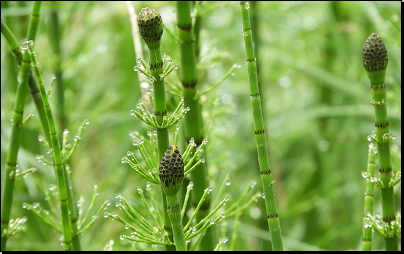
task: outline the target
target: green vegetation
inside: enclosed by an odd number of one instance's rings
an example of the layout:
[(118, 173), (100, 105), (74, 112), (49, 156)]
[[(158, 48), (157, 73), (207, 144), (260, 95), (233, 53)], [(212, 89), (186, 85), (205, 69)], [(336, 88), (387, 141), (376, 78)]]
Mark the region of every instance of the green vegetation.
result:
[[(390, 142), (394, 137), (389, 131), (389, 123), (387, 115), (386, 88), (385, 79), (388, 62), (388, 56), (386, 47), (381, 38), (376, 33), (372, 33), (367, 39), (363, 48), (363, 65), (365, 68), (371, 84), (372, 101), (369, 102), (375, 107), (375, 130), (373, 134), (368, 136), (377, 143), (377, 147), (379, 162), (379, 179), (376, 185), (381, 189), (382, 197), (383, 221), (383, 225), (381, 229), (382, 233), (381, 235), (385, 238), (386, 250), (393, 251), (398, 251), (398, 236), (401, 235), (401, 219), (396, 219), (394, 193), (394, 186), (400, 182), (401, 175), (396, 178), (391, 165)], [(380, 225), (375, 225), (376, 228)], [(380, 233), (377, 229), (375, 230)]]
[(251, 104), (253, 112), (254, 128), (255, 137), (257, 148), (260, 174), (265, 197), (265, 202), (267, 214), (268, 225), (270, 230), (272, 243), (272, 249), (275, 251), (282, 251), (283, 249), (281, 230), (273, 185), (274, 183), (269, 163), (268, 152), (266, 141), (266, 137), (264, 125), (264, 121), (261, 106), (260, 89), (259, 91), (256, 62), (254, 51), (252, 31), (250, 23), (249, 11), (250, 7), (249, 3), (244, 1), (245, 2), (240, 2), (240, 7), (243, 24), (242, 35), (244, 39), (246, 55), (246, 60), (249, 80)]
[[(77, 221), (77, 232), (82, 250), (162, 250), (175, 248), (177, 239), (168, 235), (171, 223), (163, 205), (167, 200), (161, 187), (158, 164), (169, 146), (174, 145), (180, 150), (184, 163), (184, 181), (177, 195), (186, 249), (195, 250), (207, 247), (204, 242), (211, 238), (210, 248), (218, 250), (268, 250), (276, 248), (268, 224), (266, 202), (270, 196), (261, 183), (260, 166), (265, 159), (258, 160), (253, 111), (251, 107), (248, 68), (244, 48), (243, 23), (238, 2), (190, 2), (186, 12), (179, 10), (176, 2), (41, 2), (35, 37), (26, 37), (34, 2), (2, 2), (1, 69), (1, 110), (2, 230), (8, 221), (7, 240), (7, 250), (61, 250), (62, 221), (59, 198), (58, 182), (47, 145), (52, 145), (46, 115), (33, 66), (20, 60), (31, 61), (25, 42), (33, 38), (36, 57), (54, 119), (61, 158), (68, 158), (66, 170)], [(370, 233), (370, 221), (373, 229), (371, 250), (382, 250), (394, 245), (400, 250), (401, 231), (388, 229), (384, 223), (392, 216), (401, 224), (401, 4), (397, 2), (279, 2), (250, 2), (249, 7), (261, 102), (262, 122), (271, 174), (284, 250), (361, 250)], [(362, 47), (371, 33), (377, 33), (387, 48), (388, 64), (385, 75), (385, 103), (370, 94), (371, 84), (362, 63)], [(131, 24), (137, 24), (138, 15), (146, 6), (159, 13), (164, 30), (160, 42), (159, 52), (150, 48)], [(366, 172), (370, 141), (377, 145), (381, 131), (375, 128), (375, 110), (383, 104), (388, 114), (388, 137), (390, 168), (386, 170), (380, 147), (374, 158), (374, 174)], [(191, 56), (183, 53), (183, 40), (178, 24), (180, 14), (192, 22), (192, 34), (186, 34), (194, 45), (195, 63), (190, 65)], [(184, 93), (183, 72), (186, 68), (196, 75), (197, 89)], [(78, 126), (86, 127), (83, 135), (77, 133), (79, 144), (67, 142), (67, 129), (75, 136)], [(203, 163), (205, 186), (192, 175)], [(60, 71), (63, 88), (55, 81), (50, 88), (49, 80)], [(195, 113), (192, 103), (200, 105), (196, 120), (186, 119)], [(200, 134), (189, 134), (198, 120), (201, 126)], [(23, 107), (23, 114), (14, 119), (15, 107)], [(363, 196), (373, 187), (373, 208), (368, 195)], [(18, 75), (22, 69), (31, 69), (31, 75)], [(15, 127), (20, 133), (20, 145), (16, 145)], [(13, 180), (13, 186), (5, 188), (6, 179)], [(9, 218), (3, 216), (5, 207), (9, 208)], [(22, 93), (21, 82), (29, 83)], [(373, 225), (379, 225), (387, 230), (379, 230)], [(84, 118), (91, 122), (88, 126), (83, 123)], [(6, 173), (14, 171), (15, 178)]]

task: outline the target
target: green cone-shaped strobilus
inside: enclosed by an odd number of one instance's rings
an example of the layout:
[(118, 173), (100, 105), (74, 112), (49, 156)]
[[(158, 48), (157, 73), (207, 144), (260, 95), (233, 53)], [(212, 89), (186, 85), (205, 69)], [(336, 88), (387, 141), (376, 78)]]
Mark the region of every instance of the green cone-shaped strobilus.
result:
[(162, 19), (160, 14), (155, 10), (151, 8), (147, 7), (142, 9), (138, 16), (138, 22), (139, 30), (140, 34), (146, 43), (149, 49), (152, 50), (158, 49), (160, 47), (160, 43), (163, 31)]
[(368, 38), (364, 44), (362, 53), (363, 65), (366, 70), (370, 80), (372, 84), (375, 83), (384, 83), (385, 76), (388, 63), (388, 59), (387, 50), (384, 43), (379, 35), (373, 32)]
[(177, 147), (172, 144), (167, 150), (163, 156), (160, 163), (159, 168), (159, 175), (162, 187), (166, 195), (174, 195), (178, 192), (182, 185), (184, 177), (184, 165), (182, 157)]

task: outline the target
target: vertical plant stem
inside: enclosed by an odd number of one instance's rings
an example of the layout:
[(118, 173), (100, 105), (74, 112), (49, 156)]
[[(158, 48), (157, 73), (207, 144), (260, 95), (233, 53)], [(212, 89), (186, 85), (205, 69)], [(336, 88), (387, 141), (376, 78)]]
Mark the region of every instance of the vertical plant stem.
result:
[(65, 113), (64, 101), (64, 92), (65, 92), (62, 75), (61, 62), (61, 56), (60, 37), (60, 33), (59, 28), (60, 30), (57, 2), (53, 1), (51, 3), (50, 23), (51, 21), (50, 28), (50, 32), (49, 34), (52, 48), (54, 53), (56, 57), (56, 60), (54, 68), (54, 74), (56, 77), (56, 93), (57, 99), (56, 110), (60, 134), (67, 126), (67, 117)]
[(168, 215), (170, 219), (173, 231), (176, 249), (178, 251), (185, 251), (187, 250), (186, 245), (181, 217), (181, 208), (176, 195), (168, 195), (166, 196), (167, 200), (167, 209)]
[[(181, 80), (183, 88), (184, 103), (184, 107), (189, 107), (190, 111), (185, 116), (185, 138), (187, 142), (192, 138), (194, 138), (196, 145), (200, 145), (204, 139), (202, 125), (202, 111), (199, 99), (195, 99), (197, 88), (196, 56), (194, 43), (195, 39), (193, 31), (191, 13), (191, 1), (176, 1), (177, 11), (177, 23), (180, 41), (181, 67)], [(192, 194), (193, 206), (195, 207), (204, 193), (204, 190), (209, 186), (206, 177), (206, 164), (207, 159), (205, 154), (205, 163), (201, 163), (191, 174), (191, 179), (195, 184)], [(200, 245), (200, 250), (213, 250), (215, 246), (214, 237), (214, 226), (208, 229), (206, 234)], [(204, 218), (209, 212), (211, 203), (210, 198), (207, 197), (197, 216), (198, 221)]]
[[(13, 199), (14, 185), (18, 151), (20, 146), (20, 141), (21, 131), (25, 101), (28, 80), (31, 62), (28, 52), (26, 51), (22, 55), (22, 60), (18, 76), (18, 84), (14, 106), (11, 132), (10, 136), (10, 140), (4, 173), (2, 186), (1, 205), (1, 230), (2, 234), (1, 239), (1, 250), (6, 251), (6, 244), (8, 239), (7, 235), (3, 235), (4, 230), (8, 228), (10, 218)], [(39, 11), (42, 3), (39, 1), (33, 4), (31, 16), (27, 34), (27, 40), (34, 39), (37, 29), (37, 25), (39, 18)]]
[(177, 194), (181, 187), (183, 183), (184, 175), (184, 165), (182, 157), (178, 149), (175, 145), (171, 145), (167, 150), (162, 157), (159, 167), (159, 176), (161, 184), (163, 190), (166, 195), (167, 203), (167, 212), (172, 226), (175, 243), (176, 251), (186, 251), (186, 244), (184, 235), (184, 231), (182, 223), (181, 214), (181, 208), (179, 203), (177, 200)]
[(49, 103), (43, 82), (42, 78), (39, 72), (38, 64), (35, 58), (35, 54), (33, 51), (31, 54), (31, 59), (34, 64), (34, 68), (35, 72), (38, 82), (40, 91), (44, 105), (49, 127), (51, 140), (52, 151), (53, 155), (53, 159), (56, 175), (59, 197), (59, 204), (61, 213), (62, 221), (62, 232), (63, 238), (62, 243), (64, 248), (71, 250), (72, 248), (72, 231), (70, 223), (69, 208), (68, 198), (69, 186), (66, 173), (64, 166), (62, 162), (62, 157), (61, 152), (51, 108)]
[[(368, 178), (366, 181), (366, 190), (364, 200), (364, 209), (363, 228), (362, 251), (372, 251), (372, 225), (368, 222), (366, 218), (367, 214), (373, 214), (374, 189), (374, 184)], [(377, 153), (374, 143), (373, 142), (369, 145), (368, 154), (367, 172), (374, 178), (376, 153)]]
[(255, 133), (260, 171), (261, 180), (265, 197), (265, 202), (267, 214), (267, 218), (271, 236), (273, 250), (278, 251), (283, 249), (283, 245), (280, 224), (273, 185), (273, 180), (270, 168), (265, 135), (264, 124), (261, 106), (261, 102), (258, 84), (256, 68), (256, 60), (253, 47), (252, 35), (249, 16), (249, 4), (246, 2), (240, 2), (240, 7), (243, 26), (243, 34), (247, 59), (247, 64), (250, 87), (250, 96), (253, 114)]
[[(60, 32), (59, 29), (60, 29), (57, 2), (52, 1), (51, 5), (50, 22), (51, 22), (49, 35), (53, 51), (56, 56), (56, 60), (54, 70), (54, 74), (56, 78), (56, 94), (57, 98), (56, 103), (56, 110), (59, 129), (60, 134), (67, 126), (67, 117), (65, 113), (64, 93), (65, 91), (62, 77), (61, 62)], [(79, 237), (77, 234), (77, 216), (75, 203), (73, 199), (72, 190), (73, 186), (70, 186), (70, 188), (67, 188), (69, 211), (70, 211), (70, 220), (72, 232), (72, 248), (75, 250), (81, 250), (81, 246)], [(65, 181), (66, 183), (70, 182), (66, 173), (65, 176)], [(59, 139), (61, 140), (61, 133)]]
[[(28, 84), (29, 89), (38, 112), (39, 119), (44, 130), (44, 134), (48, 143), (50, 143), (49, 129), (44, 108), (37, 83), (34, 79), (32, 74), (30, 71), (29, 75)], [(21, 66), (22, 56), (22, 49), (18, 43), (17, 39), (11, 31), (3, 20), (1, 20), (1, 32), (5, 37), (11, 48), (13, 54), (16, 59), (19, 66)]]
[[(367, 72), (367, 74), (371, 83), (371, 94), (373, 99), (370, 104), (374, 105), (375, 113), (375, 130), (378, 154), (379, 158), (379, 172), (380, 178), (385, 187), (381, 189), (382, 201), (383, 221), (389, 224), (396, 219), (395, 214), (395, 210), (394, 191), (393, 187), (389, 185), (390, 180), (393, 176), (393, 173), (390, 158), (390, 147), (391, 135), (389, 132), (389, 124), (387, 115), (385, 78), (388, 60), (387, 50), (381, 38), (376, 33), (372, 33), (368, 38), (363, 48), (363, 64)], [(398, 242), (397, 235), (391, 238), (387, 237), (385, 238), (386, 250), (398, 250)]]
[[(165, 95), (164, 78), (159, 75), (163, 73), (163, 62), (160, 47), (161, 37), (163, 32), (162, 19), (159, 13), (154, 10), (147, 7), (142, 9), (138, 17), (138, 25), (140, 34), (146, 43), (149, 49), (150, 61), (150, 69), (151, 73), (154, 78), (153, 89), (155, 98), (153, 108), (158, 124), (162, 124), (164, 118), (167, 114)], [(157, 128), (158, 154), (159, 156), (163, 156), (169, 144), (168, 128)], [(171, 241), (173, 241), (173, 233), (170, 221), (167, 212), (167, 208), (166, 197), (162, 189), (163, 203), (164, 227)], [(173, 250), (172, 246), (167, 245), (165, 250)]]

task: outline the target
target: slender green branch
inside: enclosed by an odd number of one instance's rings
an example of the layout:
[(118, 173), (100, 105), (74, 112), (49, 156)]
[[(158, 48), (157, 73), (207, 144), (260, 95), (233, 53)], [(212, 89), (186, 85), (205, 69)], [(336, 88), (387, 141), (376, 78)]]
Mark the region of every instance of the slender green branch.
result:
[[(367, 216), (373, 214), (374, 187), (373, 183), (368, 178), (366, 181), (366, 190), (364, 200), (364, 208), (363, 227), (362, 250), (365, 251), (372, 251), (372, 224)], [(375, 170), (376, 148), (373, 142), (369, 144), (368, 153), (367, 173), (371, 176), (374, 176)]]
[(41, 75), (39, 71), (38, 64), (36, 60), (35, 53), (33, 47), (33, 41), (31, 41), (29, 47), (30, 52), (31, 60), (34, 64), (34, 69), (38, 82), (40, 91), (44, 105), (49, 127), (50, 133), (51, 138), (52, 152), (56, 174), (59, 197), (59, 204), (61, 213), (62, 221), (62, 233), (63, 237), (62, 244), (65, 249), (71, 249), (72, 237), (72, 229), (70, 223), (68, 196), (69, 190), (66, 172), (64, 166), (62, 162), (62, 157), (61, 152), (51, 108), (48, 99)]
[[(181, 62), (181, 81), (183, 88), (183, 92), (185, 107), (190, 107), (190, 112), (187, 113), (185, 117), (185, 137), (186, 143), (193, 137), (197, 145), (201, 144), (204, 138), (202, 123), (202, 111), (198, 96), (196, 98), (198, 79), (197, 81), (195, 40), (195, 36), (192, 25), (191, 10), (191, 1), (176, 1), (177, 13), (177, 22), (180, 46)], [(191, 176), (192, 181), (199, 184), (195, 184), (192, 196), (193, 205), (196, 206), (196, 202), (200, 199), (203, 194), (204, 189), (208, 188), (208, 182), (206, 177), (207, 163), (200, 164), (192, 173)], [(215, 246), (214, 235), (213, 228), (209, 230), (206, 236), (202, 241), (201, 245), (201, 250), (213, 250)], [(206, 216), (210, 209), (210, 197), (208, 197), (203, 208), (202, 206), (200, 213), (198, 213), (197, 220), (200, 220)], [(205, 161), (207, 160), (205, 155)]]
[[(13, 196), (18, 151), (20, 146), (20, 141), (21, 131), (27, 86), (31, 62), (29, 54), (26, 50), (22, 55), (22, 60), (18, 76), (18, 84), (14, 106), (11, 131), (10, 140), (2, 184), (1, 209), (1, 233), (8, 229), (10, 219)], [(42, 3), (39, 1), (33, 4), (26, 40), (31, 40), (35, 38), (36, 30), (39, 17), (39, 11)], [(1, 234), (1, 250), (5, 251), (8, 238), (8, 234)]]
[(272, 173), (270, 169), (267, 147), (265, 136), (264, 123), (262, 112), (260, 94), (258, 84), (256, 65), (256, 60), (254, 52), (252, 34), (249, 15), (249, 6), (248, 2), (240, 2), (240, 7), (243, 26), (243, 30), (242, 34), (244, 38), (247, 61), (248, 74), (250, 86), (250, 96), (253, 114), (255, 133), (260, 171), (261, 179), (265, 197), (265, 202), (267, 214), (267, 218), (271, 236), (273, 250), (283, 250), (283, 246), (280, 223), (277, 208), (273, 183)]
[[(162, 19), (159, 13), (153, 9), (146, 7), (141, 10), (138, 17), (139, 32), (149, 49), (150, 61), (150, 68), (151, 74), (154, 78), (153, 86), (155, 99), (153, 104), (154, 114), (159, 125), (162, 125), (164, 117), (166, 117), (167, 113), (165, 96), (164, 76), (159, 75), (163, 73), (163, 62), (160, 48), (160, 44), (163, 31)], [(163, 155), (169, 145), (169, 137), (167, 128), (157, 128), (158, 152), (159, 157)], [(167, 229), (170, 241), (173, 241), (173, 236), (171, 224), (167, 212), (166, 198), (163, 189), (162, 192), (163, 197), (164, 225), (166, 231)], [(169, 245), (166, 250), (172, 250)]]
[[(393, 187), (389, 185), (389, 183), (393, 177), (393, 172), (390, 159), (390, 143), (392, 136), (389, 132), (389, 124), (387, 115), (385, 78), (388, 61), (387, 49), (381, 38), (376, 33), (372, 33), (366, 41), (363, 47), (363, 64), (367, 72), (371, 85), (372, 100), (370, 103), (374, 106), (375, 112), (375, 139), (376, 139), (379, 161), (379, 171), (380, 179), (384, 186), (381, 190), (382, 198), (383, 222), (389, 224), (396, 220), (395, 210), (394, 191)], [(385, 237), (386, 250), (398, 250), (398, 240), (397, 235), (389, 237)]]

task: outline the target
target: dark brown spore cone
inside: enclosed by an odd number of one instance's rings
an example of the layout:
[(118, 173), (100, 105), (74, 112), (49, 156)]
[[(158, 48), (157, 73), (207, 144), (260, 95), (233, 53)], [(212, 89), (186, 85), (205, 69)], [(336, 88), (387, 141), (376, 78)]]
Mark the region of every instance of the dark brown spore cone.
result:
[(367, 72), (372, 72), (386, 70), (388, 62), (387, 50), (380, 36), (379, 37), (376, 33), (372, 33), (368, 38), (365, 43), (363, 47), (362, 56), (363, 60), (363, 64)]
[(153, 9), (148, 7), (142, 9), (140, 13), (139, 12), (138, 21), (139, 31), (142, 37), (148, 46), (149, 47), (150, 47), (150, 43), (155, 43), (160, 41), (162, 36), (163, 30), (162, 19), (159, 13)]
[(183, 182), (184, 176), (184, 165), (182, 157), (177, 147), (172, 144), (167, 150), (163, 156), (160, 163), (159, 168), (159, 175), (162, 186), (164, 191), (166, 195), (175, 195), (180, 189)]

